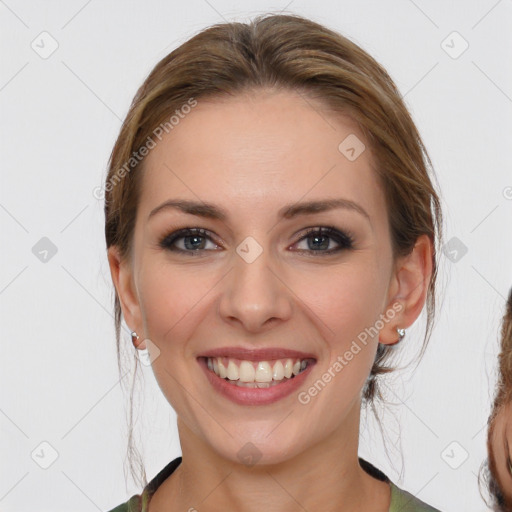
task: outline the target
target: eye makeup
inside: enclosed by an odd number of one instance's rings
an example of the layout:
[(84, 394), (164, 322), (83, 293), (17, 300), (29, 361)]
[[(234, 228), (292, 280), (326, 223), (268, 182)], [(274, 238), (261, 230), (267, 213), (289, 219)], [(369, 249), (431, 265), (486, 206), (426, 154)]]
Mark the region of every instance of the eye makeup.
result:
[[(204, 246), (207, 241), (213, 244), (218, 249), (218, 245), (209, 231), (201, 228), (191, 228), (189, 227), (168, 233), (161, 238), (158, 243), (159, 247), (176, 253), (200, 254), (206, 250)], [(355, 237), (352, 233), (338, 229), (332, 226), (317, 226), (319, 227), (308, 228), (303, 232), (301, 237), (293, 246), (305, 240), (312, 240), (314, 244), (320, 241), (325, 242), (327, 239), (333, 241), (339, 246), (329, 250), (316, 250), (323, 248), (322, 243), (313, 246), (313, 250), (309, 248), (309, 243), (307, 249), (296, 249), (297, 252), (314, 256), (323, 255), (330, 255), (345, 250), (350, 250), (354, 248)], [(177, 242), (182, 240), (195, 241), (187, 251), (187, 244), (185, 244), (185, 249), (176, 247)], [(199, 246), (193, 246), (200, 240)], [(331, 244), (328, 242), (327, 247)]]

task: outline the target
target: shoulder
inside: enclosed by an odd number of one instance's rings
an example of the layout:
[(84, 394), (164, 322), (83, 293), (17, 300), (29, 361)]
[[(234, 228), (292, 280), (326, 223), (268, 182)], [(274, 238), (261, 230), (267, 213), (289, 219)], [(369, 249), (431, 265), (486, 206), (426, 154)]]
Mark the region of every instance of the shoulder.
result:
[(138, 494), (134, 495), (126, 502), (117, 506), (109, 511), (107, 512), (141, 512), (142, 508), (141, 495)]
[(441, 511), (427, 504), (408, 492), (395, 485), (385, 473), (363, 458), (359, 457), (359, 462), (362, 468), (369, 474), (375, 478), (389, 484), (391, 488), (391, 500), (389, 512), (441, 512)]
[(149, 500), (158, 487), (162, 484), (164, 480), (170, 476), (183, 460), (181, 456), (174, 459), (165, 466), (144, 488), (141, 494), (135, 494), (126, 502), (119, 505), (113, 509), (112, 509), (107, 512), (146, 512)]
[(408, 492), (396, 486), (394, 483), (390, 482), (391, 486), (391, 504), (389, 512), (441, 512), (441, 511), (427, 504)]

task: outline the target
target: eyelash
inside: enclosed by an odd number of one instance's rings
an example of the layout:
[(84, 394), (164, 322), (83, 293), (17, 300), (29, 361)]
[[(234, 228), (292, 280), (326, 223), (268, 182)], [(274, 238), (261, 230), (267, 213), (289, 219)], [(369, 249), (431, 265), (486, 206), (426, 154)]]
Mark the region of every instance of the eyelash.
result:
[[(330, 255), (345, 250), (350, 250), (354, 248), (354, 238), (352, 234), (348, 232), (341, 231), (331, 226), (319, 227), (308, 228), (296, 244), (314, 235), (324, 237), (326, 236), (335, 240), (340, 246), (337, 248), (326, 251), (318, 251), (306, 249), (296, 250), (300, 253), (309, 253), (314, 256), (322, 255)], [(184, 228), (166, 235), (159, 241), (159, 246), (164, 249), (177, 253), (186, 253), (190, 254), (199, 253), (208, 249), (188, 250), (179, 249), (172, 246), (177, 240), (193, 236), (207, 238), (213, 241), (207, 230), (200, 228)]]

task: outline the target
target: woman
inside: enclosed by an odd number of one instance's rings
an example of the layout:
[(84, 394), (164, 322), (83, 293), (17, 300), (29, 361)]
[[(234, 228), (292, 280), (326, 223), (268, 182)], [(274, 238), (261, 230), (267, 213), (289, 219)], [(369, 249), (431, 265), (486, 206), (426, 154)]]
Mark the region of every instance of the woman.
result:
[(165, 467), (146, 487), (114, 511), (205, 510), (241, 510), (436, 511), (394, 484), (385, 474), (358, 456), (360, 406), (379, 398), (378, 376), (391, 370), (390, 357), (427, 302), (427, 326), (422, 350), (428, 341), (434, 313), (438, 247), (441, 236), (441, 207), (426, 166), (431, 164), (418, 132), (392, 80), (378, 63), (354, 43), (318, 24), (294, 15), (261, 16), (250, 24), (228, 23), (208, 28), (179, 47), (157, 64), (137, 93), (112, 152), (105, 190), (106, 237), (109, 263), (116, 292), (115, 302), (118, 351), (121, 314), (132, 332), (133, 346), (148, 352), (157, 382), (177, 415), (182, 455)]
[(512, 507), (512, 287), (509, 293), (501, 330), (501, 350), (499, 356), (499, 375), (496, 395), (488, 424), (489, 425), (487, 441), (488, 453), (488, 460), (485, 469), (485, 473), (492, 502), (490, 505), (495, 512), (512, 512)]

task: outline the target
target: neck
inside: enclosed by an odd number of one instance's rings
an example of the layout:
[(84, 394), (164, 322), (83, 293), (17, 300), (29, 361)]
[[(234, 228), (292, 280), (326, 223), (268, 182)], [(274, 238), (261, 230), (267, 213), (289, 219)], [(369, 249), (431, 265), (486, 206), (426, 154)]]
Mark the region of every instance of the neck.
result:
[(151, 500), (150, 512), (169, 509), (170, 504), (178, 510), (192, 511), (229, 510), (243, 510), (249, 512), (259, 512), (263, 510), (279, 510), (285, 512), (293, 512), (305, 510), (335, 510), (341, 512), (353, 512), (363, 510), (372, 510), (376, 512), (388, 512), (390, 503), (390, 488), (388, 484), (372, 477), (361, 468), (358, 461), (359, 419), (360, 405), (358, 402), (338, 430), (323, 438), (321, 442), (280, 463), (248, 466), (220, 456), (202, 439), (197, 436), (178, 418), (178, 426), (182, 451), (182, 462), (172, 475), (159, 488)]

